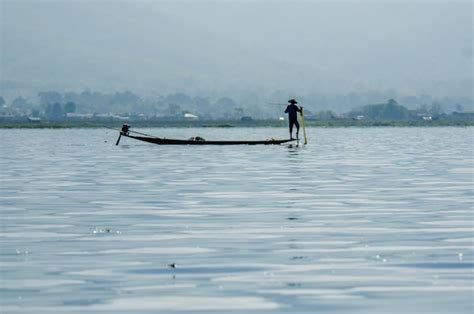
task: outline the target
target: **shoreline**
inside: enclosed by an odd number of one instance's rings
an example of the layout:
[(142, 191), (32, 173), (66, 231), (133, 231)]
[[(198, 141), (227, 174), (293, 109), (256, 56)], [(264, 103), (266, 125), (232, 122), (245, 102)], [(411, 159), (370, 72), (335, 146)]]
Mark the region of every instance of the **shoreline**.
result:
[[(232, 120), (219, 120), (217, 121), (118, 121), (55, 121), (33, 122), (12, 122), (0, 121), (0, 129), (54, 129), (77, 128), (111, 128), (120, 129), (123, 123), (128, 123), (135, 128), (207, 128), (260, 127), (288, 127), (287, 122), (271, 120), (258, 120), (247, 122), (243, 122)], [(342, 119), (336, 120), (315, 120), (305, 121), (305, 127), (312, 127), (343, 128), (348, 127), (467, 127), (474, 126), (474, 120), (445, 120), (423, 121), (366, 121)]]

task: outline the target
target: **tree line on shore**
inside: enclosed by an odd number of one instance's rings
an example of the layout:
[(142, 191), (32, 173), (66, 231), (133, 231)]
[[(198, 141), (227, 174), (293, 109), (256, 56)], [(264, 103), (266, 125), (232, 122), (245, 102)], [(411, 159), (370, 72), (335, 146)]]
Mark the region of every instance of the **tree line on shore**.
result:
[[(51, 121), (58, 121), (76, 119), (112, 119), (135, 120), (160, 120), (175, 121), (184, 120), (188, 117), (195, 117), (205, 121), (220, 120), (229, 120), (254, 119), (258, 120), (277, 119), (284, 115), (283, 111), (286, 105), (284, 101), (279, 104), (269, 102), (256, 104), (249, 101), (243, 103), (228, 97), (218, 97), (214, 98), (197, 96), (193, 97), (183, 93), (175, 93), (154, 98), (143, 98), (129, 91), (108, 93), (86, 91), (79, 93), (73, 92), (61, 93), (54, 91), (41, 92), (33, 99), (18, 97), (7, 103), (4, 98), (0, 96), (0, 119), (5, 120), (26, 117), (31, 117)], [(300, 103), (304, 105), (307, 120), (332, 120), (337, 119), (406, 121), (423, 119), (432, 120), (452, 118), (472, 119), (473, 102), (469, 99), (461, 99), (457, 101), (447, 100), (443, 103), (439, 101), (434, 101), (426, 96), (406, 98), (402, 98), (407, 104), (400, 104), (394, 99), (389, 99), (379, 103), (360, 105), (345, 112), (337, 112), (327, 108), (324, 100), (316, 97), (302, 96)], [(355, 94), (347, 97), (356, 99), (362, 97)], [(283, 95), (278, 95), (279, 99), (285, 99)], [(341, 98), (341, 103), (349, 100)], [(360, 100), (354, 103), (361, 104)]]

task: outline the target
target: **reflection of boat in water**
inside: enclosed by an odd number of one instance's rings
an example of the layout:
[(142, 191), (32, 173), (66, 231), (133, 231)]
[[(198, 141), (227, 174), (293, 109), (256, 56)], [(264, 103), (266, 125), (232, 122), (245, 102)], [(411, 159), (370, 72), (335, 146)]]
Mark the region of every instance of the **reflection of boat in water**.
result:
[(297, 141), (294, 139), (288, 139), (278, 140), (276, 139), (258, 140), (242, 141), (244, 140), (236, 141), (208, 141), (200, 137), (194, 137), (187, 140), (162, 138), (130, 130), (130, 125), (124, 124), (121, 129), (119, 137), (116, 143), (118, 145), (122, 135), (123, 136), (150, 143), (161, 145), (277, 145), (294, 141)]

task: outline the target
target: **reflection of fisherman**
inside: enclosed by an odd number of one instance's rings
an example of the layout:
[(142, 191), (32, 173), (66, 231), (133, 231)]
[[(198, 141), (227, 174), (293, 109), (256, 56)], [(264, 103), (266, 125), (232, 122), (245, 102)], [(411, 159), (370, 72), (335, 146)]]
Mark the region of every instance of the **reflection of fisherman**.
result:
[(296, 136), (298, 139), (299, 130), (299, 126), (300, 128), (297, 118), (297, 112), (302, 112), (303, 108), (301, 107), (296, 106), (297, 102), (295, 99), (291, 99), (287, 101), (291, 104), (286, 107), (285, 113), (288, 113), (289, 123), (290, 140), (291, 139), (293, 139), (292, 135), (293, 125), (296, 125)]

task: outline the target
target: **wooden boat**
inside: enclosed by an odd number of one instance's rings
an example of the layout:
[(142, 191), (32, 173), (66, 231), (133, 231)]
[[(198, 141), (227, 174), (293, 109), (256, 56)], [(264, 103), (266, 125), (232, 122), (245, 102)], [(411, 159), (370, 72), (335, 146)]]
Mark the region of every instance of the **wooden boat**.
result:
[[(208, 141), (198, 137), (186, 140), (178, 139), (174, 139), (162, 138), (130, 130), (130, 125), (124, 124), (121, 129), (119, 137), (116, 143), (118, 145), (122, 135), (123, 136), (142, 141), (155, 144), (162, 145), (279, 145), (285, 143), (296, 141), (295, 139), (285, 139), (281, 140), (273, 139), (262, 140), (242, 141)], [(130, 134), (132, 133), (137, 134), (137, 135)]]

